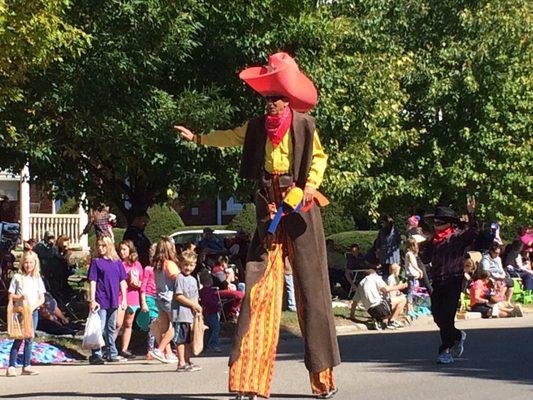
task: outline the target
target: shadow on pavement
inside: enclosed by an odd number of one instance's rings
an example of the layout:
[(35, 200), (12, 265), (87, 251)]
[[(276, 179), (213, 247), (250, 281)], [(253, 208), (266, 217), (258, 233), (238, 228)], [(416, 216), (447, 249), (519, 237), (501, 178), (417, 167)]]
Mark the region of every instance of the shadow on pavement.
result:
[[(100, 399), (111, 398), (118, 398), (126, 400), (214, 400), (220, 398), (230, 399), (233, 396), (229, 393), (210, 393), (188, 394), (156, 394), (120, 393), (93, 393), (71, 392), (35, 392), (33, 393), (22, 393), (11, 395), (2, 395), (0, 398), (13, 399), (48, 397), (59, 398), (75, 398), (80, 397)], [(280, 399), (311, 399), (316, 397), (310, 395), (294, 394), (271, 394), (271, 398)]]
[(533, 328), (503, 328), (499, 329), (468, 329), (464, 353), (462, 357), (455, 360), (455, 364), (443, 366), (435, 364), (435, 360), (440, 342), (438, 332), (396, 332), (392, 334), (364, 334), (338, 337), (343, 362), (358, 363), (374, 363), (383, 364), (375, 368), (383, 373), (385, 369), (394, 369), (407, 372), (432, 372), (450, 376), (467, 377), (484, 379), (501, 380), (525, 384), (533, 384), (533, 347), (531, 343)]

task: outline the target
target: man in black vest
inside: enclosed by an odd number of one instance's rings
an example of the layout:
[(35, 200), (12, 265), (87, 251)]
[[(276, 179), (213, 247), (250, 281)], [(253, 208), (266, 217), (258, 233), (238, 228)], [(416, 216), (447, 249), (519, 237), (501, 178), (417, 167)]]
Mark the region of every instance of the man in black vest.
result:
[[(284, 261), (287, 256), (293, 269), (298, 316), (305, 343), (305, 365), (309, 371), (313, 393), (322, 398), (331, 398), (337, 391), (333, 378), (333, 367), (340, 363), (340, 358), (332, 311), (323, 227), (319, 209), (314, 203), (323, 197), (316, 191), (322, 181), (327, 159), (316, 131), (314, 118), (302, 113), (316, 106), (317, 93), (313, 83), (299, 70), (295, 61), (287, 53), (278, 53), (269, 57), (269, 66), (248, 68), (240, 73), (240, 78), (267, 99), (267, 113), (233, 130), (215, 131), (199, 137), (183, 126), (176, 126), (182, 137), (199, 145), (222, 147), (243, 146), (240, 176), (256, 182), (257, 229), (249, 249), (246, 266), (246, 294), (239, 318), (235, 343), (230, 356), (230, 391), (238, 393), (236, 399), (253, 399), (257, 396), (268, 397), (279, 332), (284, 282)], [(305, 212), (291, 213), (285, 216), (274, 234), (267, 233), (272, 214), (293, 186), (302, 189)]]

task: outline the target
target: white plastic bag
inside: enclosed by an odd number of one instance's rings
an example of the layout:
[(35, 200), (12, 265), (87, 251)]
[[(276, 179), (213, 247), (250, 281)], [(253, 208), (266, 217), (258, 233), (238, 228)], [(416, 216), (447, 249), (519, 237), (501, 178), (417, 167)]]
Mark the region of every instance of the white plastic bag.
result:
[(105, 342), (102, 335), (101, 322), (100, 315), (96, 312), (90, 312), (86, 322), (85, 330), (83, 338), (82, 347), (85, 349), (98, 349), (104, 346)]

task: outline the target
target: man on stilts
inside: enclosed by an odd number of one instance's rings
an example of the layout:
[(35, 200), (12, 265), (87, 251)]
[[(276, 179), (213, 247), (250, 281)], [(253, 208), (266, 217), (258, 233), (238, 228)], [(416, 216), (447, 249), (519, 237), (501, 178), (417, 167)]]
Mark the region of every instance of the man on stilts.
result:
[[(238, 76), (267, 100), (267, 114), (254, 119), (233, 130), (215, 131), (199, 137), (185, 127), (176, 126), (182, 137), (199, 145), (222, 147), (243, 146), (240, 177), (256, 181), (257, 230), (251, 243), (246, 265), (246, 293), (239, 318), (235, 341), (230, 357), (229, 391), (236, 393), (236, 399), (254, 399), (258, 396), (268, 398), (279, 336), (284, 280), (284, 261), (287, 257), (293, 269), (298, 317), (305, 345), (305, 366), (309, 370), (312, 392), (320, 398), (330, 398), (338, 391), (333, 378), (333, 367), (341, 364), (333, 317), (328, 275), (324, 233), (319, 208), (314, 203), (320, 196), (317, 190), (322, 181), (327, 159), (316, 131), (314, 119), (304, 113), (317, 104), (317, 91), (313, 84), (299, 69), (295, 61), (287, 53), (277, 53), (270, 56), (268, 66), (247, 68)], [(283, 217), (280, 224), (273, 234), (267, 233), (273, 213), (290, 190), (296, 187), (303, 191), (303, 202), (307, 212), (290, 213)]]

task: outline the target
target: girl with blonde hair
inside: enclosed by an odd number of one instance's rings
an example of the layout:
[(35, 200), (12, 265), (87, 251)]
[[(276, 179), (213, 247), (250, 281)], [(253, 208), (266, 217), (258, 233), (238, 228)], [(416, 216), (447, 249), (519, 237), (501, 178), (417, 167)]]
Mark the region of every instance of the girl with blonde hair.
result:
[(171, 308), (174, 291), (175, 281), (180, 272), (177, 263), (178, 262), (174, 242), (168, 237), (162, 237), (157, 244), (152, 262), (156, 286), (156, 302), (159, 312), (158, 318), (161, 325), (165, 327), (165, 332), (157, 348), (149, 352), (150, 357), (165, 363), (177, 362), (177, 357), (170, 351), (170, 343), (174, 336), (174, 330), (171, 317), (172, 307)]
[(405, 248), (406, 252), (405, 253), (404, 264), (407, 275), (408, 281), (407, 295), (408, 307), (408, 313), (411, 317), (415, 317), (413, 303), (414, 299), (413, 292), (418, 280), (423, 278), (424, 274), (418, 265), (417, 257), (419, 250), (418, 244), (415, 238), (411, 237), (406, 239)]
[[(117, 312), (119, 305), (125, 310), (127, 306), (126, 297), (127, 282), (126, 284), (126, 273), (124, 267), (117, 254), (113, 243), (109, 237), (102, 237), (96, 240), (95, 252), (96, 256), (92, 259), (88, 274), (88, 278), (90, 285), (90, 308), (91, 312), (98, 312), (101, 320), (103, 336), (108, 348), (107, 361), (112, 362), (116, 362), (121, 360), (118, 354), (115, 343), (115, 336)], [(94, 349), (89, 360), (90, 364), (99, 365), (104, 363), (102, 349)], [(123, 300), (119, 300), (119, 291)]]
[[(32, 251), (28, 251), (22, 255), (20, 272), (14, 275), (9, 288), (9, 301), (13, 302), (14, 306), (21, 306), (26, 302), (32, 312), (33, 328), (34, 333), (37, 326), (38, 320), (38, 309), (44, 302), (45, 287), (40, 274), (40, 264), (37, 254)], [(22, 375), (36, 375), (39, 373), (32, 369), (30, 362), (34, 335), (30, 338), (24, 339), (24, 350)], [(11, 377), (16, 377), (16, 362), (19, 348), (22, 343), (23, 339), (15, 339), (10, 350), (9, 366), (6, 372), (6, 376)]]

